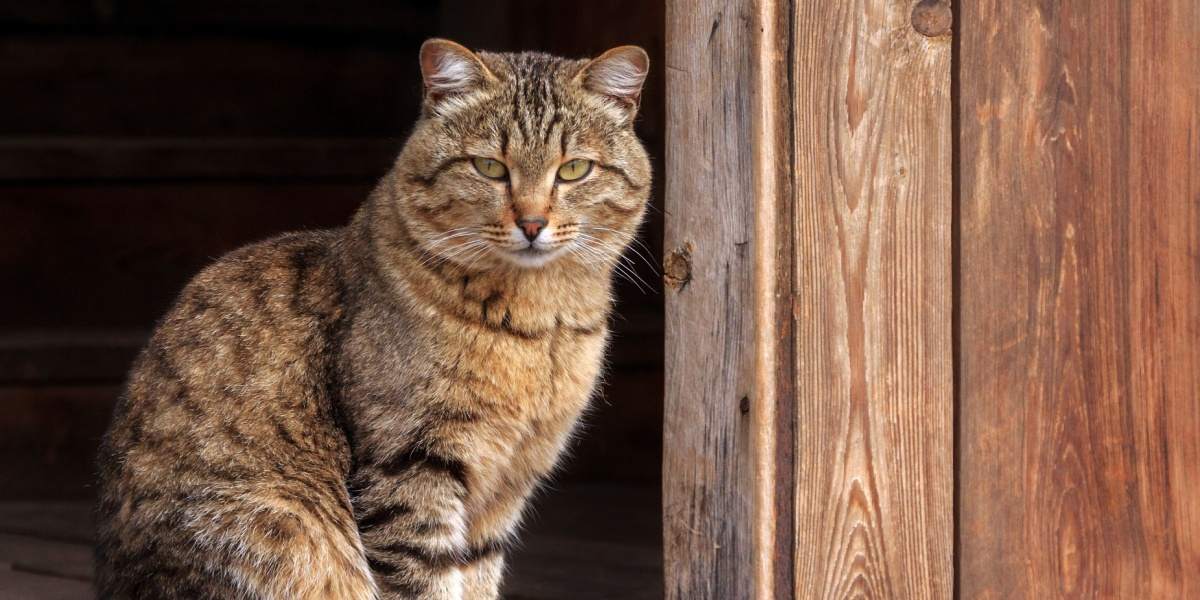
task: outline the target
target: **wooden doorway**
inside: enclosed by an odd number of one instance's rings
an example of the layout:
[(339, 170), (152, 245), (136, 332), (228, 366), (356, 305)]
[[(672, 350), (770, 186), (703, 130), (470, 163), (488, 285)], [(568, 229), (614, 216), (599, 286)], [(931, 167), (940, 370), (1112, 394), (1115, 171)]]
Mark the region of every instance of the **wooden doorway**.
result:
[(1200, 10), (1187, 0), (1143, 2), (976, 2), (953, 8), (945, 0), (860, 0), (817, 4), (779, 0), (667, 1), (667, 328), (664, 487), (667, 598), (1182, 598), (1200, 596), (1200, 188)]

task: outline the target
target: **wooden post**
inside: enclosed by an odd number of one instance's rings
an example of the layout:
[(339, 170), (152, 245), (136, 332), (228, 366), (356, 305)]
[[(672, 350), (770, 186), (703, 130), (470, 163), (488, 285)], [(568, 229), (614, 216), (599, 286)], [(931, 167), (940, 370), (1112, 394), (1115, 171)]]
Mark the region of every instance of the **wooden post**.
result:
[(754, 366), (753, 269), (755, 194), (753, 181), (751, 99), (756, 83), (753, 73), (752, 38), (755, 24), (750, 0), (668, 0), (666, 58), (667, 98), (665, 274), (666, 292), (666, 344), (664, 426), (664, 529), (666, 597), (673, 600), (750, 599), (753, 520), (751, 419)]
[(950, 53), (948, 6), (929, 1), (847, 0), (819, 4), (778, 0), (667, 1), (667, 381), (664, 484), (667, 597), (680, 599), (831, 598), (862, 593), (872, 598), (948, 598), (951, 592), (952, 472)]

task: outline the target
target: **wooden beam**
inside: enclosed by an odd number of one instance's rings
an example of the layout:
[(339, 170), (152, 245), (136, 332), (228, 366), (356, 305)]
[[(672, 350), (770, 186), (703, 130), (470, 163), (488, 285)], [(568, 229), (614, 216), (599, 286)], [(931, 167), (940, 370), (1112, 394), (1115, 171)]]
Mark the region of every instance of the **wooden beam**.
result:
[(211, 179), (329, 179), (373, 180), (387, 170), (399, 150), (400, 141), (387, 139), (319, 138), (99, 138), (43, 137), (22, 139), (0, 138), (0, 182), (19, 181), (60, 183), (77, 180), (128, 181), (132, 180)]
[(960, 14), (960, 240), (961, 329), (959, 351), (961, 418), (960, 590), (963, 598), (1200, 598), (1200, 316), (1200, 6), (1192, 0), (1118, 1), (1042, 3), (985, 0), (963, 4)]
[(741, 599), (751, 597), (753, 474), (751, 458), (754, 350), (753, 292), (754, 188), (752, 169), (752, 100), (756, 79), (752, 73), (755, 21), (750, 0), (668, 0), (666, 19), (666, 173), (665, 190), (666, 370), (664, 430), (664, 528), (666, 596), (670, 600)]

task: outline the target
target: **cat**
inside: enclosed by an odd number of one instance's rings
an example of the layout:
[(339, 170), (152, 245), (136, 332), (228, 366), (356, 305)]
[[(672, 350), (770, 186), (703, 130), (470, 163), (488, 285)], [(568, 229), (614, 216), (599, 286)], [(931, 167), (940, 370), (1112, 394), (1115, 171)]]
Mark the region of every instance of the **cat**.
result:
[(424, 88), (421, 116), (394, 165), (343, 229), (283, 235), (227, 254), (190, 281), (136, 360), (100, 449), (96, 586), (102, 598), (405, 598), (470, 600), (497, 598), (505, 559), (532, 491), (551, 472), (598, 382), (607, 341), (614, 269), (643, 219), (651, 187), (650, 161), (633, 128), (650, 60), (640, 47), (622, 46), (591, 60), (569, 60), (538, 53), (476, 53), (448, 40), (425, 42), (419, 56)]

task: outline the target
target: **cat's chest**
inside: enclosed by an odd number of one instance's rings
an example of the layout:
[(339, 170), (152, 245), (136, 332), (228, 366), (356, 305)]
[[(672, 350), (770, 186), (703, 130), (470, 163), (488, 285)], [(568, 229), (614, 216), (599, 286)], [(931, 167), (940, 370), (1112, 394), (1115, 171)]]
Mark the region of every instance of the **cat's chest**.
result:
[(601, 369), (606, 332), (582, 332), (560, 328), (536, 337), (519, 336), (506, 331), (489, 329), (446, 332), (440, 357), (443, 362), (436, 370), (436, 377), (441, 380), (437, 388), (447, 397), (439, 399), (464, 408), (475, 408), (485, 416), (489, 413), (526, 420), (553, 419), (564, 413), (576, 413), (586, 403)]

